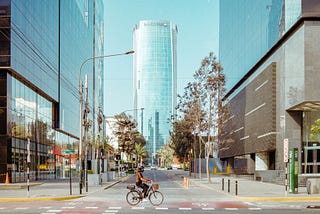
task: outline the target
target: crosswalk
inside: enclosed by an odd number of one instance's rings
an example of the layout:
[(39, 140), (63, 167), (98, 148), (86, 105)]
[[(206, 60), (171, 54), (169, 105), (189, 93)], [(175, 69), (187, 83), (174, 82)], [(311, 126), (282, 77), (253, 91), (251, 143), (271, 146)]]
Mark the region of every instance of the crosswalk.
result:
[(25, 206), (23, 207), (0, 207), (0, 213), (8, 211), (15, 213), (22, 213), (26, 212), (35, 211), (35, 213), (44, 214), (75, 213), (81, 211), (81, 213), (91, 213), (112, 214), (116, 214), (122, 212), (120, 211), (127, 212), (128, 210), (137, 211), (145, 211), (152, 212), (152, 210), (159, 211), (159, 212), (163, 211), (163, 213), (167, 213), (169, 211), (173, 213), (180, 211), (184, 213), (188, 212), (192, 213), (192, 210), (213, 211), (217, 211), (221, 210), (228, 211), (232, 212), (241, 210), (242, 211), (246, 210), (251, 211), (259, 211), (263, 209), (257, 207), (241, 208), (224, 208), (204, 207), (200, 208), (184, 207), (173, 208), (165, 207), (145, 207), (141, 206), (135, 207), (120, 207), (122, 206), (114, 207), (107, 207), (91, 206), (87, 206), (79, 208), (74, 206), (69, 206), (53, 207), (47, 206), (35, 208), (36, 207), (29, 207)]

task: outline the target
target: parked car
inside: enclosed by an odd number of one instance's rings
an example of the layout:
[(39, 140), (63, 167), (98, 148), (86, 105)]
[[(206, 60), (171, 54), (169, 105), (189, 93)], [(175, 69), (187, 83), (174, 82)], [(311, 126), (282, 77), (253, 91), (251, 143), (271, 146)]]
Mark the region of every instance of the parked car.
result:
[(155, 165), (154, 167), (153, 164), (150, 168), (150, 170), (156, 170), (157, 169)]
[(167, 165), (167, 170), (172, 170), (173, 169), (171, 165), (169, 165), (168, 167)]

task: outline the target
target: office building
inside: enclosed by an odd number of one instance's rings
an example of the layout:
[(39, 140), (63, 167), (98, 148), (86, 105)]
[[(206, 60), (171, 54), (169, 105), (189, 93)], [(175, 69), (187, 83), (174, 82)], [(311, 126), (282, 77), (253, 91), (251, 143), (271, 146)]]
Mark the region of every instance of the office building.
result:
[(274, 181), (278, 178), (283, 178), (288, 157), (288, 150), (296, 159), (298, 172), (300, 180), (311, 174), (318, 174), (320, 170), (320, 148), (319, 139), (310, 138), (311, 127), (320, 116), (320, 86), (317, 81), (320, 77), (319, 48), (320, 10), (320, 0), (246, 0), (240, 1), (220, 0), (220, 43), (219, 56), (227, 81), (227, 93), (225, 97), (225, 102), (230, 104), (230, 117), (221, 136), (219, 157), (227, 161), (235, 172), (253, 174), (260, 179)]
[[(21, 182), (27, 180), (27, 174), (29, 170), (30, 180), (53, 179), (62, 178), (70, 175), (70, 167), (73, 176), (77, 176), (80, 123), (79, 102), (79, 79), (84, 80), (84, 75), (88, 74), (88, 94), (91, 111), (90, 117), (94, 121), (98, 106), (103, 103), (102, 97), (99, 93), (103, 78), (102, 72), (103, 66), (101, 60), (90, 61), (83, 67), (81, 79), (79, 70), (81, 63), (86, 59), (103, 53), (103, 1), (71, 0), (66, 1), (56, 0), (45, 1), (41, 0), (0, 0), (0, 9), (0, 121), (0, 182), (4, 182), (9, 175), (10, 182)], [(93, 134), (97, 132), (96, 121), (88, 131)]]
[(135, 52), (134, 63), (134, 108), (139, 109), (143, 108), (143, 110), (136, 110), (135, 114), (135, 118), (138, 123), (138, 128), (145, 138), (147, 142), (146, 147), (149, 157), (148, 162), (153, 164), (156, 159), (156, 152), (166, 143), (170, 136), (171, 124), (170, 120), (175, 111), (177, 92), (177, 58), (176, 54), (177, 40), (177, 26), (168, 21), (161, 21), (147, 20), (145, 21), (140, 21), (138, 25), (134, 27), (134, 48)]

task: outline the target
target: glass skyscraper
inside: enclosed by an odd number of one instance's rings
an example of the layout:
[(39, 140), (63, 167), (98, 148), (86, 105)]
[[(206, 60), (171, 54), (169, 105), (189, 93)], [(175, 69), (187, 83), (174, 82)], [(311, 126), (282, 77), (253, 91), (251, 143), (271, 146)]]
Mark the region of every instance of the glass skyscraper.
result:
[[(45, 1), (41, 0), (1, 0), (0, 5), (0, 105), (0, 175), (9, 173), (11, 182), (27, 181), (27, 166), (30, 166), (30, 180), (53, 179), (69, 176), (66, 165), (65, 152), (73, 153), (70, 164), (72, 173), (76, 174), (79, 143), (79, 79), (84, 79), (84, 75), (88, 73), (89, 101), (92, 114), (91, 119), (95, 121), (98, 106), (103, 104), (100, 88), (103, 88), (102, 61), (98, 60), (88, 62), (84, 67), (83, 76), (79, 77), (79, 67), (85, 59), (98, 55), (103, 55), (103, 4), (101, 0), (70, 0), (66, 1), (58, 0)], [(95, 133), (96, 121), (89, 132)], [(0, 176), (0, 182), (4, 182), (4, 177)]]
[(289, 143), (288, 149), (296, 149), (297, 167), (299, 174), (320, 174), (320, 148), (319, 139), (311, 137), (312, 132), (311, 127), (320, 116), (320, 98), (319, 93), (320, 87), (317, 81), (320, 77), (319, 52), (320, 0), (243, 0), (239, 1), (227, 0), (220, 0), (220, 25), (219, 58), (226, 75), (227, 87), (227, 93), (223, 100), (230, 105), (230, 118), (226, 121), (220, 137), (219, 157), (227, 161), (235, 172), (254, 174), (265, 181), (271, 181), (280, 180), (285, 171), (285, 157), (289, 154), (284, 154), (284, 141)]
[(134, 29), (134, 48), (135, 52), (134, 65), (134, 106), (136, 110), (135, 115), (135, 119), (137, 120), (139, 129), (147, 141), (146, 147), (149, 157), (149, 162), (155, 163), (157, 151), (166, 143), (170, 136), (169, 132), (171, 129), (171, 118), (175, 113), (177, 90), (177, 58), (176, 54), (177, 40), (177, 26), (168, 21), (162, 21), (146, 20), (139, 23)]

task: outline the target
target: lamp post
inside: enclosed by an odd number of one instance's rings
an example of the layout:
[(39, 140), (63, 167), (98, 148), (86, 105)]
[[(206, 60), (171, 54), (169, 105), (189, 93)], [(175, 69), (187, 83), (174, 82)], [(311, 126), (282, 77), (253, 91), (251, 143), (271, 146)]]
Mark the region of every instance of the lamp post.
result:
[[(133, 54), (135, 52), (132, 50), (126, 52), (114, 54), (104, 55), (98, 56), (94, 56), (86, 59), (81, 63), (79, 71), (79, 91), (80, 115), (80, 131), (79, 136), (80, 134), (79, 151), (79, 184), (80, 194), (82, 194), (82, 185), (83, 181), (82, 174), (82, 149), (83, 145), (82, 138), (82, 126), (84, 126), (83, 121), (83, 117), (84, 115), (87, 119), (88, 109), (86, 108), (83, 116), (83, 84), (81, 80), (82, 69), (85, 64), (89, 61), (93, 60), (94, 59), (98, 59), (111, 57), (125, 55)], [(95, 80), (95, 78), (92, 79)], [(88, 123), (85, 124), (88, 125)], [(87, 170), (86, 167), (85, 170)]]

